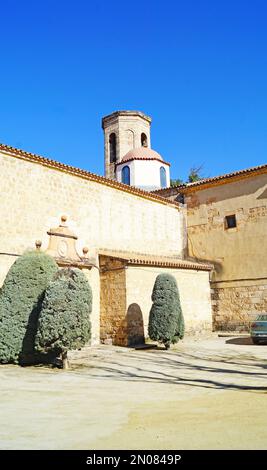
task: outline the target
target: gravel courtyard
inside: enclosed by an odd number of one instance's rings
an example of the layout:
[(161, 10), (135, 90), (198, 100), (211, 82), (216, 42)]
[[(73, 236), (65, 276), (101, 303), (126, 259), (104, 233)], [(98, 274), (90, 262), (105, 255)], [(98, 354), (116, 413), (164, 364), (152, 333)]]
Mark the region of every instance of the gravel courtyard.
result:
[(198, 339), (187, 338), (169, 351), (152, 349), (138, 350), (108, 346), (87, 348), (71, 355), (71, 369), (66, 371), (41, 367), (24, 368), (13, 366), (0, 366), (0, 449), (205, 449), (267, 449), (267, 345), (254, 346), (248, 337), (214, 337)]

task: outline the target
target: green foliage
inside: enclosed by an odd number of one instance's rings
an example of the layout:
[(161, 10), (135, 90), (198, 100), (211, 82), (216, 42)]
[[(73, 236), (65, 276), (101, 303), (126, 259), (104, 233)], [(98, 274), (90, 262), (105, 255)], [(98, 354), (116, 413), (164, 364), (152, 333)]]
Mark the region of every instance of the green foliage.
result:
[(183, 181), (182, 179), (171, 179), (170, 182), (170, 187), (174, 187), (179, 186), (185, 183)]
[(152, 298), (153, 303), (150, 311), (148, 331), (150, 339), (163, 343), (167, 350), (171, 343), (175, 343), (184, 336), (184, 321), (180, 303), (178, 287), (175, 278), (170, 274), (165, 273), (157, 276), (153, 289)]
[(84, 274), (78, 269), (67, 268), (58, 271), (58, 272), (50, 283), (46, 291), (41, 312), (38, 323), (38, 329), (35, 344), (37, 351), (45, 353), (52, 352), (57, 356), (71, 349), (78, 349), (84, 345), (89, 341), (91, 328), (90, 319), (90, 315), (92, 308), (92, 292), (89, 284)]
[(18, 258), (11, 267), (7, 275), (1, 290), (0, 301), (0, 362), (5, 363), (23, 363), (32, 360), (32, 356), (34, 351), (34, 343), (37, 326), (37, 322), (46, 287), (58, 268), (54, 260), (49, 256), (44, 253), (37, 251), (31, 251)]
[(170, 184), (171, 187), (175, 187), (188, 183), (196, 182), (206, 177), (202, 175), (203, 165), (199, 165), (201, 166), (189, 168), (190, 169), (187, 181), (185, 182), (181, 179), (171, 179)]
[(204, 178), (201, 174), (202, 168), (203, 170), (203, 165), (198, 166), (200, 167), (194, 167), (190, 168), (190, 170), (188, 178), (188, 182), (190, 183), (198, 181)]

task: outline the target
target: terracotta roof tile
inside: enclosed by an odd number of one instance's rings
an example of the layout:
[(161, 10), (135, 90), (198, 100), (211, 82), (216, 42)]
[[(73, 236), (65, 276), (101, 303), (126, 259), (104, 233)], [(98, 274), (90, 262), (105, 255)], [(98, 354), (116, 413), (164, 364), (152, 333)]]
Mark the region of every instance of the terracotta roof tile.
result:
[(151, 160), (155, 160), (165, 164), (166, 165), (170, 166), (170, 163), (166, 162), (161, 159), (152, 157), (131, 157), (133, 158), (124, 159), (120, 162), (119, 162), (115, 165), (118, 166), (127, 162), (135, 160), (146, 160), (144, 161)]
[(141, 147), (135, 148), (127, 152), (125, 156), (122, 159), (122, 161), (129, 159), (135, 159), (133, 158), (144, 159), (154, 159), (163, 160), (160, 154), (154, 150), (150, 148), (142, 146)]
[(153, 194), (157, 194), (164, 193), (165, 190), (174, 189), (181, 190), (181, 192), (186, 192), (186, 190), (193, 188), (214, 183), (221, 182), (226, 181), (227, 183), (229, 179), (234, 179), (240, 177), (242, 178), (254, 173), (267, 173), (267, 164), (261, 165), (242, 170), (213, 177), (202, 179), (198, 181), (191, 183), (187, 183), (171, 187), (152, 191)]
[(99, 255), (121, 260), (125, 261), (127, 265), (157, 266), (158, 267), (174, 268), (200, 270), (209, 271), (213, 269), (213, 265), (208, 263), (203, 263), (196, 260), (196, 261), (181, 259), (177, 256), (165, 256), (151, 255), (140, 253), (127, 252), (116, 250), (103, 249), (99, 249)]

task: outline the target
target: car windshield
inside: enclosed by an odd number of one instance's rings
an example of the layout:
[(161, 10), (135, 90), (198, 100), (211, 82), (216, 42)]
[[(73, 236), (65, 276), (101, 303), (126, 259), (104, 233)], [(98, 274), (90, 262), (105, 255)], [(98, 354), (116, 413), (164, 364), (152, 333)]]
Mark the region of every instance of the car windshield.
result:
[(264, 315), (258, 315), (256, 319), (256, 321), (267, 321), (267, 314), (262, 314)]

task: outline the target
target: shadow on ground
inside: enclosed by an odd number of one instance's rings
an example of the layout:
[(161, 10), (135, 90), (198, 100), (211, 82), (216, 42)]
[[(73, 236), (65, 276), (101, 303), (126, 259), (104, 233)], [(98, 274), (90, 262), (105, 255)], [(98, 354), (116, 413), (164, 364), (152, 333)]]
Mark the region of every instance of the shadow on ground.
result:
[[(227, 340), (226, 343), (229, 344), (244, 345), (248, 345), (255, 346), (252, 341), (251, 337), (249, 336), (245, 336), (247, 337), (238, 337)], [(259, 347), (260, 346), (263, 345), (267, 346), (267, 342), (265, 343), (260, 343)]]
[[(267, 392), (267, 363), (261, 362), (255, 356), (246, 354), (236, 354), (232, 351), (228, 354), (212, 351), (195, 351), (191, 353), (187, 353), (184, 351), (171, 351), (167, 352), (156, 349), (141, 350), (134, 352), (133, 350), (130, 352), (124, 349), (123, 351), (115, 351), (111, 356), (101, 357), (94, 363), (94, 378), (108, 380), (108, 379), (141, 382), (163, 383), (171, 385), (180, 385), (213, 389), (243, 390), (257, 392)], [(90, 357), (88, 361), (90, 364)]]

